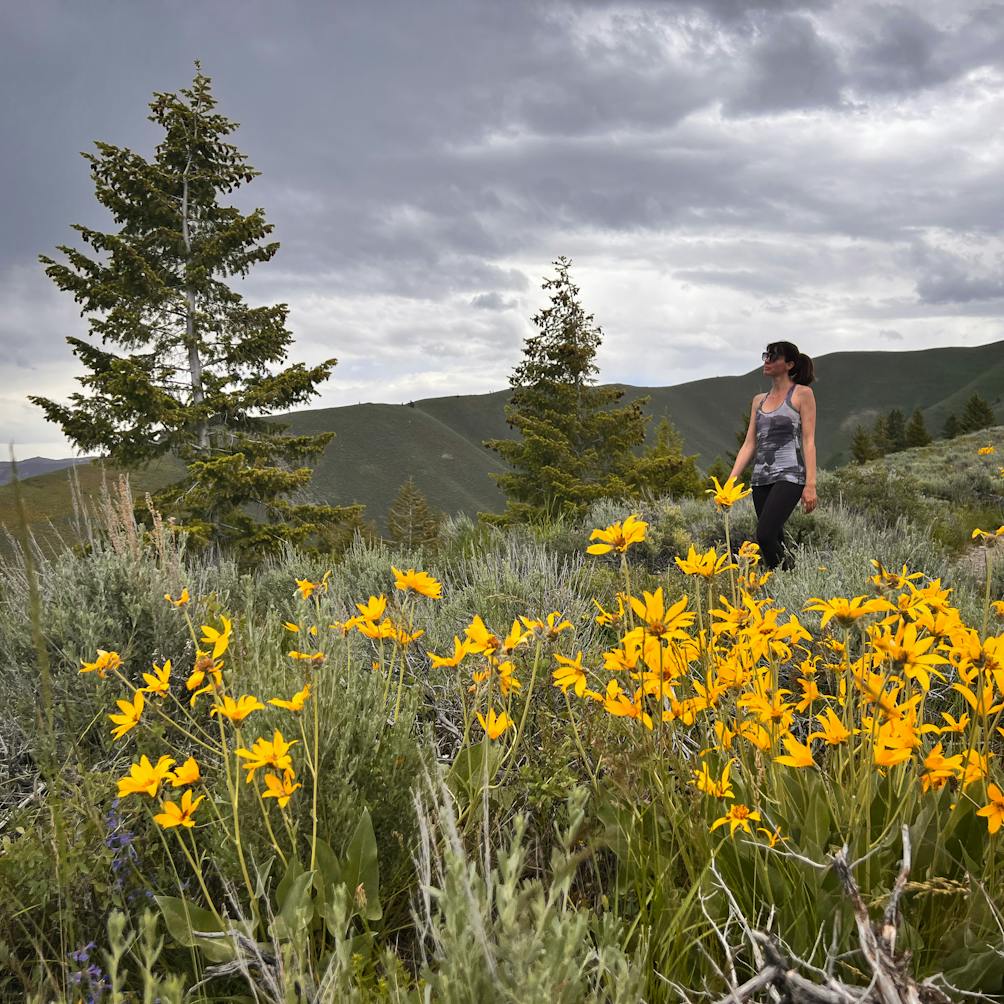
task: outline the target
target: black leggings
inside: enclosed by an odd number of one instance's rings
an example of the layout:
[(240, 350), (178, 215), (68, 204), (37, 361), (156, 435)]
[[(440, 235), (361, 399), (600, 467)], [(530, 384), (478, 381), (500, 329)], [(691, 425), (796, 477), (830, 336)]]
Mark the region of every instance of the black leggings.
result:
[(784, 543), (783, 527), (801, 498), (805, 485), (782, 481), (766, 485), (754, 485), (752, 489), (754, 506), (758, 518), (756, 536), (766, 567), (773, 569), (780, 564), (786, 569), (793, 567), (793, 561)]

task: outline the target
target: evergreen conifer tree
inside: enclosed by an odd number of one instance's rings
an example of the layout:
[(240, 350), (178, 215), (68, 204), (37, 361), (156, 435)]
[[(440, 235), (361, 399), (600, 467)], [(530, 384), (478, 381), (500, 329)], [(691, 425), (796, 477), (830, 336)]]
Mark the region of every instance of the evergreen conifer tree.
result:
[(647, 493), (653, 496), (671, 495), (675, 498), (702, 495), (704, 483), (696, 466), (696, 455), (684, 455), (682, 436), (665, 415), (656, 427), (654, 442), (638, 458), (628, 478), (633, 493)]
[(875, 456), (882, 456), (889, 452), (891, 448), (891, 441), (888, 433), (887, 416), (879, 414), (876, 419), (871, 434), (872, 446)]
[(855, 461), (860, 465), (878, 456), (871, 437), (867, 430), (862, 426), (858, 425), (855, 429), (851, 444), (851, 451)]
[(903, 450), (906, 445), (906, 421), (903, 412), (897, 408), (893, 408), (886, 417), (885, 430), (889, 445), (889, 452), (897, 452)]
[(509, 378), (513, 393), (506, 409), (507, 424), (518, 431), (520, 438), (491, 440), (484, 444), (499, 453), (511, 470), (494, 476), (508, 499), (505, 512), (497, 516), (485, 514), (485, 520), (498, 523), (524, 522), (565, 513), (579, 514), (596, 499), (608, 497), (631, 497), (633, 472), (638, 459), (634, 451), (644, 444), (646, 419), (642, 409), (648, 399), (637, 399), (624, 407), (614, 408), (625, 392), (617, 388), (595, 386), (595, 355), (603, 334), (591, 314), (586, 314), (578, 300), (579, 290), (568, 273), (572, 262), (563, 256), (553, 262), (557, 276), (545, 279), (541, 288), (550, 291), (550, 304), (532, 318), (538, 332), (525, 340), (523, 359)]
[(323, 544), (342, 519), (359, 519), (360, 507), (332, 507), (298, 499), (312, 474), (305, 462), (322, 451), (332, 434), (289, 437), (265, 417), (308, 401), (335, 364), (334, 358), (312, 367), (285, 364), (293, 334), (286, 328), (288, 305), (251, 306), (226, 283), (273, 257), (278, 248), (261, 208), (245, 214), (219, 200), (259, 174), (228, 138), (237, 125), (217, 112), (209, 80), (197, 62), (193, 84), (177, 93), (155, 93), (149, 117), (164, 133), (151, 161), (126, 148), (98, 141), (96, 153), (85, 153), (98, 201), (109, 210), (116, 229), (105, 233), (77, 224), (74, 228), (91, 253), (60, 245), (64, 263), (40, 255), (47, 274), (60, 289), (71, 293), (89, 319), (91, 340), (67, 338), (87, 372), (77, 380), (84, 387), (65, 405), (37, 395), (31, 398), (80, 450), (103, 453), (114, 465), (131, 468), (171, 453), (185, 463), (188, 476), (159, 495), (157, 502), (199, 539), (256, 556), (290, 542)]
[(928, 445), (932, 441), (927, 429), (925, 421), (921, 409), (917, 408), (913, 413), (906, 427), (905, 433), (906, 447), (916, 447)]
[(960, 432), (971, 432), (992, 426), (996, 422), (993, 410), (987, 401), (978, 393), (974, 393), (966, 402), (960, 420)]
[(409, 548), (432, 545), (437, 540), (442, 520), (441, 516), (431, 510), (425, 497), (416, 484), (413, 478), (409, 477), (402, 485), (388, 512), (388, 528), (391, 539)]
[(953, 439), (963, 431), (958, 418), (954, 412), (948, 415), (943, 427), (943, 437), (949, 439)]

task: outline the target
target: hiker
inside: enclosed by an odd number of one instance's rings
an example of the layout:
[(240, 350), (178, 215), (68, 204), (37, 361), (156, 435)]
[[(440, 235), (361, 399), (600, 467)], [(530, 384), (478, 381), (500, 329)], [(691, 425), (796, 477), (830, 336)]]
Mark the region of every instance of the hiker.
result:
[(801, 353), (792, 342), (771, 342), (762, 354), (763, 374), (773, 381), (770, 391), (754, 395), (748, 429), (730, 474), (737, 478), (752, 460), (753, 466), (751, 481), (753, 501), (757, 516), (756, 538), (766, 567), (790, 569), (794, 564), (784, 542), (783, 526), (801, 499), (805, 512), (812, 512), (817, 505), (815, 433), (816, 409), (814, 395), (809, 386), (814, 380), (814, 367), (810, 357)]

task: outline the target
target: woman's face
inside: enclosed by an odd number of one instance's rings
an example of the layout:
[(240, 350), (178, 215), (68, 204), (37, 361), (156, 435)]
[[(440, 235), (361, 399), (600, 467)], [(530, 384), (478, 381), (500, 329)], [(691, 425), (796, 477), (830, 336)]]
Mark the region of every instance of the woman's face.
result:
[(774, 376), (788, 371), (790, 365), (785, 358), (783, 352), (775, 349), (772, 353), (766, 351), (762, 354), (763, 362), (763, 375)]

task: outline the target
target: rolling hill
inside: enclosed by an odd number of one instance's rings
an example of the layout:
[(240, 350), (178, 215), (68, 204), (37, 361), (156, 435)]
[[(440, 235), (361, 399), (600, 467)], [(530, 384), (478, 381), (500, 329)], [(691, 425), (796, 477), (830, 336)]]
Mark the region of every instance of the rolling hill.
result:
[[(494, 393), (433, 398), (400, 405), (368, 404), (300, 411), (281, 417), (295, 434), (333, 431), (337, 434), (315, 466), (310, 495), (337, 504), (364, 502), (368, 516), (383, 526), (388, 507), (403, 482), (411, 475), (434, 508), (447, 512), (500, 511), (504, 501), (491, 475), (504, 469), (497, 455), (482, 445), (486, 439), (512, 436), (503, 412), (510, 393), (506, 389)], [(850, 440), (857, 424), (870, 425), (878, 413), (899, 407), (907, 416), (919, 406), (933, 436), (939, 433), (949, 412), (960, 413), (967, 397), (979, 392), (994, 408), (997, 422), (1004, 425), (1004, 341), (981, 346), (902, 351), (839, 352), (817, 357), (815, 392), (818, 404), (817, 453), (820, 468), (832, 468), (848, 461)], [(759, 368), (743, 375), (714, 377), (666, 387), (623, 387), (627, 399), (648, 395), (652, 430), (662, 416), (667, 415), (683, 436), (686, 449), (705, 467), (734, 448), (736, 430), (747, 421), (753, 394), (768, 388)], [(63, 471), (26, 479), (23, 485), (32, 521), (67, 526), (71, 509), (68, 476)], [(170, 463), (133, 476), (137, 490), (159, 487), (171, 479)], [(75, 468), (84, 495), (98, 490), (100, 466), (92, 464)], [(14, 511), (10, 486), (0, 486), (0, 522), (10, 526)]]

